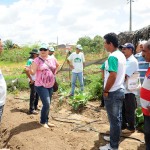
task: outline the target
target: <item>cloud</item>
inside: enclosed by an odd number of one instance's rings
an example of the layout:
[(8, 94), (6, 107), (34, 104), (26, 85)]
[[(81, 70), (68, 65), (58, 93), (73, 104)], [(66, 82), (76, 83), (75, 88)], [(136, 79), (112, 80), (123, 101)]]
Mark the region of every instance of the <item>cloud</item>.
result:
[[(0, 17), (0, 36), (3, 40), (10, 39), (15, 43), (20, 44), (33, 43), (39, 41), (53, 42), (57, 43), (57, 36), (60, 43), (75, 43), (80, 37), (84, 36), (88, 36), (93, 37), (97, 35), (103, 36), (105, 34), (109, 32), (115, 32), (117, 33), (129, 30), (129, 5), (126, 0), (123, 1), (119, 0), (112, 0), (114, 1), (106, 0), (77, 0), (73, 1), (69, 0), (33, 0), (35, 1), (27, 0), (18, 0), (8, 4), (3, 2), (3, 4), (0, 3), (1, 16)], [(133, 23), (132, 29), (135, 30), (142, 28), (146, 26), (150, 23), (148, 19), (150, 15), (150, 1), (146, 0), (136, 0), (132, 4), (132, 15)]]

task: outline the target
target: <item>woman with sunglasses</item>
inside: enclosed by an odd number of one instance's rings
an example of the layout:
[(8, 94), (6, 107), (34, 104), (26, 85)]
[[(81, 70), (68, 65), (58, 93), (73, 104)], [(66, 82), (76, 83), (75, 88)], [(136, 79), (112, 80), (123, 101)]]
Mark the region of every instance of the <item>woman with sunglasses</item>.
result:
[(59, 66), (59, 65), (55, 58), (49, 56), (49, 52), (48, 45), (44, 43), (40, 45), (39, 52), (39, 57), (38, 57), (34, 59), (32, 64), (30, 68), (30, 74), (34, 75), (35, 73), (36, 77), (35, 82), (35, 87), (36, 91), (40, 97), (41, 100), (43, 105), (41, 112), (40, 123), (43, 127), (47, 128), (51, 127), (55, 127), (53, 126), (55, 125), (49, 122), (48, 121), (49, 117), (50, 105), (52, 97), (53, 91), (53, 86), (55, 81), (55, 77), (57, 70)]

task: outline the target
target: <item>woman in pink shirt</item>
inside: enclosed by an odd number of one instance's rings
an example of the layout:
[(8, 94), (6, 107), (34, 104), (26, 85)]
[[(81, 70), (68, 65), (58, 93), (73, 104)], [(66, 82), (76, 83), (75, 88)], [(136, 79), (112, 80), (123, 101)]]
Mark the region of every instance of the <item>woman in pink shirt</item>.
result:
[(59, 65), (55, 58), (49, 56), (49, 54), (48, 45), (44, 43), (42, 44), (41, 45), (39, 51), (39, 57), (35, 58), (31, 66), (30, 70), (30, 74), (34, 75), (35, 73), (36, 77), (35, 82), (35, 87), (36, 91), (40, 97), (41, 100), (43, 105), (41, 112), (40, 123), (43, 127), (47, 128), (54, 126), (54, 124), (48, 122), (49, 117), (48, 119), (50, 109), (50, 105), (52, 97), (53, 91), (53, 86), (55, 81), (55, 77), (57, 70), (59, 66)]

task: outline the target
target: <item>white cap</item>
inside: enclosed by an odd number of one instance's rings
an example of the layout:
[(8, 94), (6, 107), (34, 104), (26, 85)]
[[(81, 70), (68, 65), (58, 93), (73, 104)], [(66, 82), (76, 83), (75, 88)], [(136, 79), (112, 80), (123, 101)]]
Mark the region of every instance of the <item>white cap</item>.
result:
[(49, 51), (54, 52), (56, 50), (52, 47), (49, 47)]
[(84, 49), (82, 47), (79, 43), (76, 47), (77, 49), (82, 50)]

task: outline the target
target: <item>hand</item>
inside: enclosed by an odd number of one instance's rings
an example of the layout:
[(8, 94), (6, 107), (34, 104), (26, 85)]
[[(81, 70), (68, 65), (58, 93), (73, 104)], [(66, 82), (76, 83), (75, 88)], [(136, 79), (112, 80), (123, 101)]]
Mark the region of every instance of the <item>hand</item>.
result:
[(33, 84), (34, 82), (34, 80), (30, 80), (30, 84)]
[(69, 68), (74, 69), (74, 66), (72, 65), (69, 66), (71, 67)]
[(104, 92), (103, 95), (104, 97), (108, 97), (108, 92)]
[(29, 72), (30, 68), (29, 66), (25, 66), (25, 70)]

